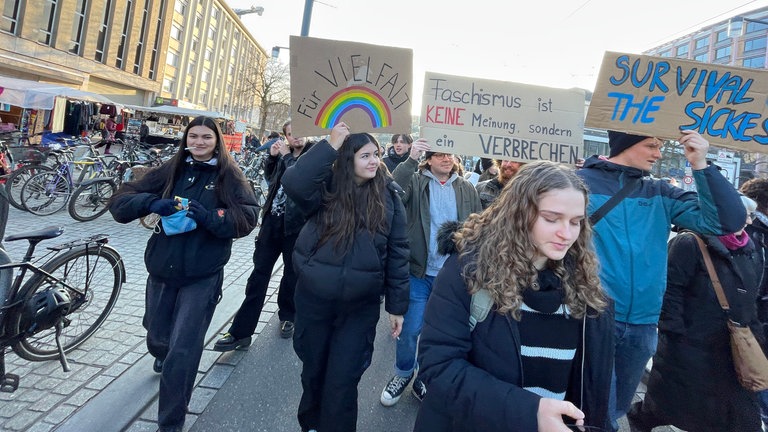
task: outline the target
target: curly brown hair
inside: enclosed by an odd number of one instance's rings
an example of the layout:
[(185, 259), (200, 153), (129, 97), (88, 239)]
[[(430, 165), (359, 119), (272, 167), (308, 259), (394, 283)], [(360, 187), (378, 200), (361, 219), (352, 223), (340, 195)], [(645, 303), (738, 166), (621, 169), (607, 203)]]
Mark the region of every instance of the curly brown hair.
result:
[(768, 179), (762, 178), (754, 178), (744, 183), (740, 188), (740, 192), (753, 200), (757, 203), (757, 210), (764, 214), (768, 213)]
[[(519, 321), (523, 289), (533, 286), (538, 274), (532, 259), (535, 248), (530, 233), (539, 215), (539, 200), (542, 195), (553, 190), (574, 189), (584, 194), (586, 215), (588, 192), (586, 186), (571, 167), (548, 161), (537, 161), (523, 166), (515, 177), (506, 184), (499, 197), (483, 213), (471, 215), (453, 236), (464, 265), (462, 274), (470, 295), (485, 287), (489, 292), (500, 314), (509, 314)], [(603, 310), (607, 304), (598, 275), (598, 262), (592, 242), (592, 228), (585, 217), (578, 237), (561, 261), (547, 261), (547, 265), (561, 280), (565, 295), (564, 302), (570, 309), (573, 316), (579, 318), (585, 315), (589, 307), (598, 311)]]

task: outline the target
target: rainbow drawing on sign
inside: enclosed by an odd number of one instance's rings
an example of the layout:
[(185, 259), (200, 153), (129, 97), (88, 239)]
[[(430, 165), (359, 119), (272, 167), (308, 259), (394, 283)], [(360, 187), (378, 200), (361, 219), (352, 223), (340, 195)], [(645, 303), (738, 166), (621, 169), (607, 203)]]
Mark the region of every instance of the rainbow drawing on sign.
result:
[(358, 86), (352, 86), (338, 91), (331, 96), (321, 108), (315, 120), (315, 125), (325, 129), (331, 128), (337, 124), (343, 115), (352, 110), (357, 109), (361, 109), (370, 117), (372, 128), (380, 128), (390, 126), (392, 122), (390, 109), (383, 97), (369, 88)]

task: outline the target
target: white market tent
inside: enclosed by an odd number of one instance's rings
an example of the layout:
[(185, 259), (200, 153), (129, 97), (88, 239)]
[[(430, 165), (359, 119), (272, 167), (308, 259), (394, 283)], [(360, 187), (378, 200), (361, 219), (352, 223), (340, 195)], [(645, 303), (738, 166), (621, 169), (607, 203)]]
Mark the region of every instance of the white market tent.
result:
[(219, 119), (227, 118), (219, 112), (199, 110), (166, 105), (149, 107), (130, 105), (126, 105), (126, 108), (136, 111), (173, 115), (190, 116), (192, 117), (203, 116)]
[(27, 109), (43, 109), (50, 110), (54, 108), (54, 102), (56, 97), (61, 97), (105, 104), (114, 105), (118, 108), (118, 110), (122, 109), (122, 104), (117, 103), (104, 96), (94, 93), (84, 91), (62, 85), (5, 77), (0, 77), (0, 103), (12, 105)]

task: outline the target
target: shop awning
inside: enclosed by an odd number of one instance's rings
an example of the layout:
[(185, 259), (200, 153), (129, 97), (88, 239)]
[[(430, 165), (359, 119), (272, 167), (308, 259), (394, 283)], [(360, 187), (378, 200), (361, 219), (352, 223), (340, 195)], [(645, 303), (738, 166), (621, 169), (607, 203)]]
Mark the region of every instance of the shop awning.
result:
[(115, 102), (106, 97), (99, 94), (84, 91), (73, 88), (60, 85), (27, 80), (5, 77), (0, 77), (0, 103), (8, 104), (29, 109), (53, 109), (55, 98), (60, 97), (104, 104), (115, 105), (120, 111), (124, 105)]
[(173, 115), (177, 115), (194, 117), (201, 116), (211, 117), (217, 119), (225, 119), (226, 117), (219, 112), (199, 110), (166, 105), (149, 107), (130, 105), (126, 105), (127, 108), (137, 111)]

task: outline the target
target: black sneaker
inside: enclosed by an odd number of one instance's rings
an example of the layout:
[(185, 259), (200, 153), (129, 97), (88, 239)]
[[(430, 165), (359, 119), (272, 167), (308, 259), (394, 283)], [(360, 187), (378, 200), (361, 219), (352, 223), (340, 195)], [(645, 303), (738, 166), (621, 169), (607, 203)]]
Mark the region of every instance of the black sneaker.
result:
[(280, 336), (281, 338), (288, 339), (293, 337), (295, 327), (293, 322), (289, 321), (281, 321), (280, 328)]
[(380, 401), (382, 405), (387, 407), (395, 405), (399, 400), (402, 394), (414, 376), (414, 372), (407, 377), (403, 377), (396, 375), (392, 377), (385, 388), (382, 392), (380, 397)]
[(427, 389), (423, 381), (418, 378), (416, 378), (413, 383), (412, 390), (413, 395), (421, 402), (424, 398), (427, 392)]
[(239, 339), (235, 339), (230, 333), (225, 333), (222, 338), (216, 341), (214, 347), (214, 351), (222, 352), (226, 352), (241, 348), (245, 348), (249, 347), (252, 341), (251, 336)]

